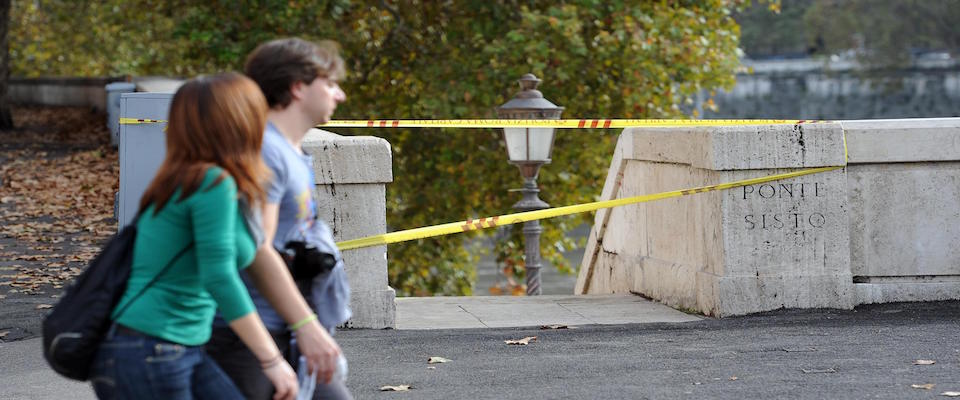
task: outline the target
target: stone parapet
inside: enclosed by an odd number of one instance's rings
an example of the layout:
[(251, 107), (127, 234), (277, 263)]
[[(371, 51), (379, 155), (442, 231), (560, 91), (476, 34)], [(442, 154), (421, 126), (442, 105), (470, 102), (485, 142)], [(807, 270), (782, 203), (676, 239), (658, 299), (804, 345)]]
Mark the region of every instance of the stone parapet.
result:
[[(313, 157), (313, 170), (317, 185), (314, 194), (320, 218), (329, 223), (337, 241), (345, 240), (386, 233), (385, 196), (385, 185), (393, 180), (391, 147), (385, 139), (367, 136), (343, 136), (313, 128), (304, 139), (303, 150)], [(394, 289), (388, 286), (386, 246), (374, 246), (342, 252), (351, 287), (351, 302), (354, 315), (346, 326), (360, 328), (395, 328), (396, 309)]]
[[(675, 306), (718, 316), (738, 315), (780, 308), (850, 308), (859, 303), (931, 299), (960, 298), (960, 250), (950, 244), (960, 241), (960, 208), (960, 170), (955, 162), (960, 156), (960, 119), (863, 121), (790, 125), (677, 128), (629, 128), (621, 134), (602, 195), (603, 200), (641, 195), (735, 181), (820, 166), (848, 166), (841, 169), (784, 180), (598, 211), (591, 231), (576, 288), (577, 294), (636, 292)], [(844, 139), (849, 147), (850, 165), (844, 161)]]

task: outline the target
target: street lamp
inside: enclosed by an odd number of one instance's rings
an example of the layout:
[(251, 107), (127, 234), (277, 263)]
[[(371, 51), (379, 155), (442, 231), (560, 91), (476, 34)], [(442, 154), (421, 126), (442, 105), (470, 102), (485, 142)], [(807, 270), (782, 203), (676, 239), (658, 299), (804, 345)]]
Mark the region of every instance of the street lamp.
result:
[[(549, 205), (538, 197), (539, 190), (536, 181), (540, 167), (544, 164), (550, 163), (550, 154), (552, 150), (554, 138), (554, 128), (504, 127), (504, 135), (510, 163), (518, 166), (525, 182), (520, 190), (523, 198), (512, 207), (520, 211), (530, 211), (548, 208)], [(541, 80), (532, 74), (527, 73), (518, 80), (521, 90), (515, 97), (496, 109), (498, 117), (502, 119), (559, 119), (563, 109), (544, 98), (541, 92), (536, 89)], [(523, 232), (525, 239), (525, 262), (527, 295), (541, 295), (540, 274), (541, 265), (540, 242), (540, 235), (542, 231), (539, 220), (524, 222)]]

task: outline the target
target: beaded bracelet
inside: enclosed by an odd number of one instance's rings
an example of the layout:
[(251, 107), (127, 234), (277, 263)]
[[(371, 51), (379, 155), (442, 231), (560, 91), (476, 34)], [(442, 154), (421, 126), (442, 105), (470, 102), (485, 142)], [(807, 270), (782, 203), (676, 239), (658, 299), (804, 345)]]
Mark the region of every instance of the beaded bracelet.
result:
[(312, 314), (297, 322), (289, 326), (290, 331), (296, 331), (306, 325), (310, 322), (317, 320), (318, 316), (314, 313), (312, 313)]

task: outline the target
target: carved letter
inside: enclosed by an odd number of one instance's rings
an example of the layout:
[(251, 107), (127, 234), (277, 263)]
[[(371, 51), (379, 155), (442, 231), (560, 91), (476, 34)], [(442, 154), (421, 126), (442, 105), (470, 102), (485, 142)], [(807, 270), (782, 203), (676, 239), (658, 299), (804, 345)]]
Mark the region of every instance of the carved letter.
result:
[(746, 215), (745, 217), (745, 221), (748, 225), (746, 230), (750, 230), (754, 229), (756, 224), (753, 220), (754, 215)]
[[(748, 192), (749, 193), (753, 193), (755, 189), (753, 186), (743, 186), (743, 197), (744, 201), (747, 197)], [(748, 190), (749, 188), (749, 192)]]
[(793, 197), (793, 184), (791, 183), (789, 184), (780, 184), (780, 196), (778, 197), (782, 198), (784, 193), (788, 193), (791, 198)]
[(773, 227), (776, 229), (781, 229), (785, 226), (781, 219), (781, 214), (775, 214), (773, 215), (774, 221)]
[[(763, 198), (771, 198), (775, 196), (776, 194), (776, 188), (773, 186), (768, 184), (764, 184), (762, 185), (761, 185), (758, 191), (759, 195)], [(764, 191), (765, 187), (770, 189), (769, 195), (764, 195)]]
[(812, 213), (808, 219), (808, 223), (809, 222), (811, 226), (819, 228), (822, 227), (825, 223), (825, 217), (823, 214), (817, 213)]

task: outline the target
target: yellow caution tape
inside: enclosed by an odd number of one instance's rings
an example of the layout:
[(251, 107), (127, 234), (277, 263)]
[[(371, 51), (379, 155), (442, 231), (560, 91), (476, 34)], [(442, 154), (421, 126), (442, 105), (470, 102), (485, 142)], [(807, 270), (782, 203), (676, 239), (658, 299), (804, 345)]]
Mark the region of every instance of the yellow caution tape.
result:
[(506, 127), (529, 128), (560, 128), (564, 129), (593, 128), (605, 129), (616, 128), (643, 127), (675, 127), (708, 126), (761, 125), (786, 124), (794, 125), (799, 124), (820, 122), (813, 120), (746, 119), (704, 119), (700, 120), (690, 119), (570, 119), (548, 120), (522, 119), (459, 119), (455, 120), (337, 120), (316, 126), (320, 128), (338, 127), (423, 128), (429, 127), (444, 128), (501, 128)]
[(463, 221), (406, 230), (349, 240), (337, 243), (338, 247), (342, 250), (347, 250), (365, 247), (389, 244), (476, 230), (585, 212), (593, 211), (604, 208), (608, 208), (714, 191), (746, 186), (835, 170), (844, 167), (840, 166), (831, 166), (808, 169), (733, 182), (639, 196), (545, 209)]
[[(604, 208), (609, 208), (738, 187), (791, 178), (844, 168), (840, 166), (808, 169), (727, 183), (647, 195), (503, 215), (418, 228), (338, 242), (340, 250), (347, 250), (382, 245), (476, 230), (592, 211)], [(461, 119), (457, 120), (345, 120), (331, 121), (317, 127), (343, 127), (420, 128), (431, 127), (454, 128), (501, 128), (506, 127), (529, 128), (563, 128), (568, 129), (587, 128), (670, 127), (796, 124), (824, 122), (815, 120), (739, 119), (686, 120), (676, 119), (573, 119), (549, 120), (480, 119)], [(140, 124), (163, 123), (168, 121), (152, 119), (120, 118), (119, 124)], [(845, 156), (847, 152), (845, 136), (843, 142)]]
[(127, 118), (121, 117), (119, 120), (119, 124), (125, 125), (130, 124), (145, 124), (162, 123), (166, 123), (166, 120), (150, 119)]
[[(459, 119), (455, 120), (337, 120), (316, 126), (320, 128), (340, 127), (383, 128), (499, 128), (507, 127), (528, 128), (594, 129), (605, 129), (639, 127), (676, 127), (709, 126), (764, 125), (787, 124), (791, 125), (821, 122), (814, 120), (745, 119), (706, 119), (702, 120), (686, 119), (572, 119), (550, 120), (514, 119)], [(163, 123), (167, 120), (128, 118), (119, 118), (119, 124), (142, 124)]]

